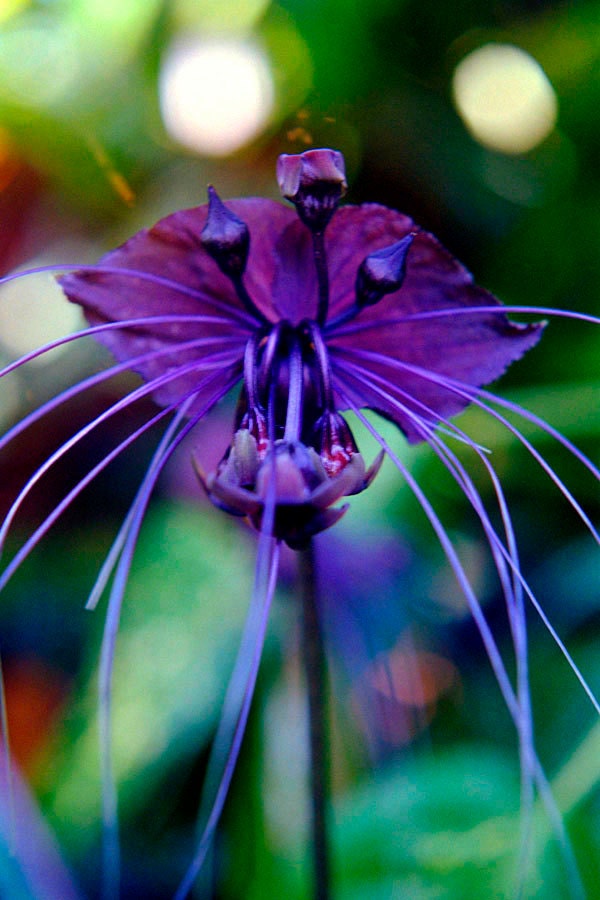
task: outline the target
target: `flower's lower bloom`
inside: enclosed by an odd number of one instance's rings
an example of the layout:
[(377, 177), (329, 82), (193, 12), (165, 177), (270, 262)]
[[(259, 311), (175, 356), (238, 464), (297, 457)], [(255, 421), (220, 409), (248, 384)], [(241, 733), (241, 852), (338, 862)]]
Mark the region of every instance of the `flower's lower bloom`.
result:
[[(101, 673), (105, 774), (105, 816), (115, 865), (115, 796), (110, 784), (110, 681), (116, 626), (139, 529), (156, 480), (178, 444), (236, 384), (242, 385), (231, 442), (215, 472), (205, 475), (197, 464), (199, 478), (210, 499), (225, 511), (246, 518), (260, 534), (258, 566), (249, 629), (228, 703), (236, 711), (234, 731), (224, 741), (223, 773), (195, 863), (178, 896), (184, 897), (215, 827), (238, 751), (256, 676), (268, 609), (276, 582), (278, 542), (297, 548), (337, 521), (347, 508), (335, 504), (369, 486), (385, 452), (400, 470), (428, 518), (474, 616), (521, 741), (524, 781), (535, 783), (545, 803), (552, 806), (533, 744), (526, 677), (525, 596), (544, 614), (520, 569), (512, 524), (500, 481), (485, 451), (450, 419), (470, 404), (478, 405), (513, 432), (550, 476), (595, 537), (599, 537), (584, 510), (543, 457), (496, 406), (527, 418), (568, 449), (598, 480), (599, 470), (563, 436), (536, 417), (482, 389), (539, 341), (543, 324), (515, 324), (495, 298), (474, 283), (470, 274), (437, 241), (405, 215), (376, 204), (337, 208), (346, 185), (342, 156), (335, 151), (319, 150), (280, 159), (277, 176), (296, 209), (259, 198), (223, 202), (211, 188), (209, 205), (174, 213), (103, 257), (96, 266), (82, 267), (60, 278), (65, 295), (83, 308), (89, 327), (65, 341), (89, 334), (108, 347), (118, 362), (107, 372), (94, 375), (28, 416), (1, 440), (3, 445), (60, 403), (120, 372), (134, 370), (143, 383), (79, 431), (34, 473), (11, 508), (0, 534), (2, 540), (29, 491), (70, 448), (114, 414), (151, 395), (158, 405), (155, 415), (107, 455), (72, 489), (0, 575), (1, 588), (76, 495), (126, 447), (165, 417), (173, 416), (93, 591), (89, 604), (94, 606), (114, 571)], [(423, 488), (363, 411), (372, 409), (397, 425), (410, 443), (427, 442), (466, 496), (480, 522), (507, 606), (519, 672), (513, 685), (460, 557)], [(500, 526), (493, 521), (464, 462), (447, 441), (448, 436), (469, 447), (489, 477), (496, 497)], [(368, 470), (344, 414), (349, 411), (374, 435), (382, 452)], [(3, 375), (34, 357), (33, 353), (4, 371)]]

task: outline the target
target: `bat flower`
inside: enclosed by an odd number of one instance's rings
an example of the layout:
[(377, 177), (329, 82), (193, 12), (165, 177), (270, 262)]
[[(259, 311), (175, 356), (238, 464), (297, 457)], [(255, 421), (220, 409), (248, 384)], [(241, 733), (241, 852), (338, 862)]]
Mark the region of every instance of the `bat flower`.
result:
[[(173, 213), (104, 256), (95, 266), (73, 268), (59, 280), (68, 299), (82, 306), (89, 327), (62, 340), (91, 335), (108, 347), (117, 361), (109, 370), (89, 376), (23, 419), (2, 440), (1, 447), (59, 405), (120, 372), (131, 370), (141, 375), (141, 384), (71, 437), (31, 477), (15, 501), (0, 532), (1, 542), (29, 491), (62, 455), (107, 419), (150, 395), (157, 403), (157, 411), (91, 469), (36, 530), (0, 575), (0, 589), (65, 509), (102, 469), (143, 433), (172, 416), (87, 604), (93, 607), (113, 576), (99, 679), (105, 762), (105, 815), (108, 867), (116, 868), (116, 800), (111, 782), (109, 729), (110, 677), (119, 612), (140, 527), (157, 478), (179, 443), (236, 384), (241, 387), (230, 444), (215, 471), (206, 475), (196, 461), (198, 477), (211, 502), (227, 512), (245, 518), (259, 533), (257, 568), (250, 615), (224, 716), (222, 772), (196, 859), (177, 896), (184, 897), (202, 860), (222, 807), (248, 714), (276, 577), (280, 542), (302, 549), (316, 533), (332, 526), (347, 509), (342, 500), (369, 487), (386, 453), (405, 478), (430, 522), (475, 619), (521, 741), (524, 783), (534, 784), (549, 807), (552, 802), (533, 746), (526, 672), (524, 596), (544, 615), (520, 569), (513, 530), (502, 488), (486, 452), (450, 419), (472, 403), (482, 408), (512, 432), (540, 464), (598, 540), (589, 516), (543, 457), (502, 412), (503, 408), (534, 423), (569, 451), (598, 479), (598, 469), (560, 433), (532, 414), (483, 389), (538, 342), (544, 325), (510, 322), (506, 311), (432, 235), (420, 229), (409, 217), (379, 204), (339, 205), (347, 188), (343, 157), (338, 151), (318, 149), (278, 158), (277, 179), (287, 204), (256, 198), (222, 201), (211, 186), (207, 205)], [(506, 601), (519, 671), (513, 684), (454, 545), (422, 487), (363, 411), (373, 410), (398, 426), (410, 443), (427, 442), (458, 484), (478, 517)], [(487, 472), (500, 514), (494, 522), (450, 437), (468, 447)], [(345, 417), (350, 411), (381, 446), (379, 457), (367, 468)], [(41, 348), (4, 370), (3, 375), (56, 345)], [(544, 315), (564, 315), (597, 323), (591, 316), (545, 309)]]
[[(429, 234), (418, 230), (410, 218), (376, 204), (336, 209), (346, 186), (343, 157), (333, 150), (315, 150), (278, 159), (277, 175), (283, 195), (295, 204), (295, 210), (265, 199), (234, 200), (225, 205), (211, 187), (208, 206), (175, 213), (105, 256), (95, 271), (79, 271), (60, 280), (67, 297), (81, 305), (92, 326), (139, 318), (137, 326), (101, 332), (99, 339), (143, 377), (160, 405), (180, 408), (187, 403), (190, 418), (209, 409), (238, 378), (242, 383), (238, 420), (231, 447), (215, 474), (199, 477), (212, 501), (260, 528), (269, 481), (274, 479), (275, 535), (294, 546), (337, 521), (341, 511), (329, 508), (343, 496), (361, 491), (371, 482), (380, 460), (366, 473), (352, 433), (340, 413), (353, 407), (376, 409), (397, 423), (411, 441), (424, 440), (426, 429), (463, 408), (469, 401), (440, 382), (447, 377), (475, 387), (495, 379), (539, 339), (541, 325), (513, 325), (500, 310), (414, 322), (410, 314), (448, 309), (499, 306)], [(120, 276), (119, 269), (142, 272), (155, 279)], [(425, 379), (415, 370), (424, 369), (441, 380)], [(162, 323), (156, 317), (168, 313), (172, 320)], [(389, 320), (404, 319), (390, 329)]]

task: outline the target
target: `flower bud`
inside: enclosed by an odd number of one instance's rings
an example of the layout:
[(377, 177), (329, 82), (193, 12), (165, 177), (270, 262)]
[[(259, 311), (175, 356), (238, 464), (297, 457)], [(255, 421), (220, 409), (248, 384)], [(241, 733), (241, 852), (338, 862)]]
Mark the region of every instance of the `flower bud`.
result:
[(333, 504), (346, 495), (362, 490), (365, 484), (365, 474), (361, 456), (357, 453), (338, 476), (329, 477), (316, 450), (297, 441), (278, 440), (264, 458), (260, 460), (254, 436), (246, 428), (240, 428), (234, 435), (231, 447), (213, 474), (206, 477), (199, 466), (195, 464), (197, 475), (210, 500), (217, 506), (233, 515), (247, 518), (254, 528), (260, 531), (266, 505), (272, 501), (274, 510), (273, 535), (295, 549), (305, 546), (310, 537), (330, 527), (345, 513), (347, 506), (332, 508)]
[(218, 467), (217, 476), (225, 482), (240, 487), (253, 488), (260, 463), (256, 440), (249, 430), (242, 428), (235, 432), (231, 446)]
[(348, 425), (341, 415), (335, 412), (327, 411), (317, 420), (314, 431), (314, 442), (324, 468), (329, 478), (338, 475), (358, 452), (358, 449), (351, 431)]
[(256, 439), (247, 428), (240, 428), (235, 432), (230, 446), (218, 465), (215, 472), (207, 476), (202, 469), (197, 460), (193, 459), (194, 467), (199, 480), (208, 497), (217, 507), (235, 516), (247, 516), (258, 513), (260, 502), (253, 492), (261, 462), (259, 456)]
[(269, 483), (274, 475), (276, 485), (275, 492), (278, 505), (300, 504), (309, 503), (313, 491), (326, 480), (326, 474), (315, 451), (298, 441), (282, 441), (276, 442), (273, 456), (267, 458), (257, 474), (256, 491), (262, 498), (266, 499)]
[(358, 269), (355, 288), (357, 305), (361, 307), (373, 305), (381, 300), (384, 295), (394, 292), (400, 288), (403, 282), (405, 275), (407, 255), (416, 233), (410, 233), (396, 243), (376, 251), (365, 258)]
[(347, 188), (343, 155), (339, 152), (329, 149), (315, 149), (294, 155), (282, 154), (277, 161), (277, 178), (282, 195), (295, 204), (298, 213), (302, 221), (313, 231), (323, 231), (337, 207)]
[(248, 256), (250, 239), (248, 226), (225, 206), (212, 186), (208, 187), (209, 204), (207, 220), (201, 234), (201, 241), (204, 247), (218, 265), (222, 273), (231, 278), (239, 278), (244, 272)]
[(244, 429), (250, 432), (256, 443), (259, 460), (263, 460), (269, 445), (268, 428), (264, 411), (259, 406), (252, 406), (243, 415), (239, 426), (240, 430)]

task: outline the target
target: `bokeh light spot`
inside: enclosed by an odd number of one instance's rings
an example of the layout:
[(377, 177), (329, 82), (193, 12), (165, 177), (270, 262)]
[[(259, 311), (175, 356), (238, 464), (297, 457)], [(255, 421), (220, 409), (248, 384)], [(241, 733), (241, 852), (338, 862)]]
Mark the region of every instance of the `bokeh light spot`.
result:
[(73, 31), (62, 27), (52, 28), (40, 17), (32, 17), (19, 27), (7, 28), (0, 41), (0, 97), (11, 103), (21, 104), (29, 108), (48, 107), (63, 102), (82, 78), (80, 51)]
[(30, 0), (0, 0), (0, 24), (6, 21), (19, 13), (29, 5)]
[[(2, 302), (0, 306), (0, 326), (1, 344), (11, 357), (16, 357), (26, 353), (36, 347), (68, 334), (82, 326), (81, 312), (74, 304), (66, 303), (63, 293), (55, 278), (47, 274), (36, 276), (30, 276), (10, 282), (2, 286)], [(51, 363), (57, 355), (68, 350), (69, 345), (65, 345), (30, 361), (32, 367), (43, 367)], [(31, 268), (50, 263), (47, 257), (38, 257), (30, 261)]]
[(176, 41), (167, 53), (160, 75), (160, 100), (163, 119), (167, 131), (174, 140), (191, 150), (205, 155), (225, 156), (237, 150), (259, 134), (267, 123), (272, 112), (274, 99), (273, 80), (268, 60), (259, 46), (247, 40), (233, 39), (187, 39)]
[(555, 127), (558, 110), (557, 98), (550, 82), (538, 62), (522, 49), (509, 44), (489, 43), (468, 54), (456, 67), (453, 78), (453, 98), (458, 113), (474, 138), (488, 148), (509, 154), (527, 153), (543, 141)]

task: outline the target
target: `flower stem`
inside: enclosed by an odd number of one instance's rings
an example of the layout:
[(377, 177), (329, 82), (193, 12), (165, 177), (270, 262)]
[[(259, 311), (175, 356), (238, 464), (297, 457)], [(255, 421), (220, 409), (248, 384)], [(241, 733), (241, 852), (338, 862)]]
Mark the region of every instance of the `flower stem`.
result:
[(300, 563), (300, 590), (302, 605), (302, 651), (308, 694), (310, 749), (310, 784), (312, 823), (312, 856), (314, 875), (313, 900), (330, 900), (329, 847), (327, 827), (327, 804), (329, 793), (329, 763), (326, 736), (326, 663), (322, 631), (318, 616), (317, 601), (316, 568), (313, 546), (311, 542), (299, 555)]
[(319, 231), (314, 231), (312, 235), (313, 241), (313, 252), (316, 269), (318, 288), (318, 306), (316, 320), (321, 327), (325, 324), (327, 318), (329, 302), (329, 278), (324, 236), (324, 230)]

